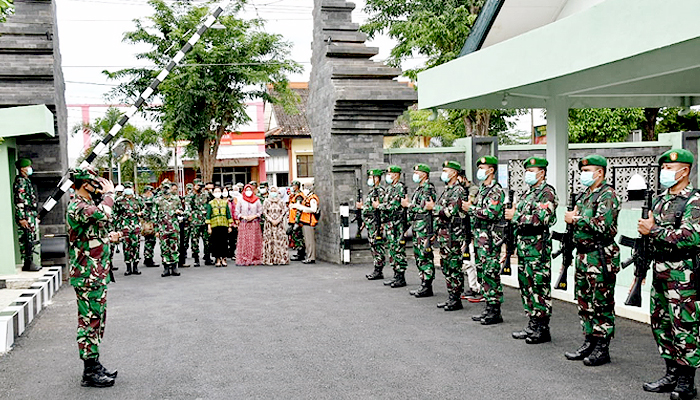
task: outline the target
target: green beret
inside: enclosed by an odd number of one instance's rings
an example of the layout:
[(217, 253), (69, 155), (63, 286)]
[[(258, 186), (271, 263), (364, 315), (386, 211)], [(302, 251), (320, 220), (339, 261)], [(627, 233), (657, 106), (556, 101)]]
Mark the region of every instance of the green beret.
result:
[(530, 157), (525, 160), (523, 164), (524, 168), (538, 167), (539, 168), (546, 168), (548, 165), (548, 161), (544, 158), (532, 157)]
[(25, 158), (19, 158), (15, 163), (17, 169), (19, 169), (27, 167), (32, 165), (32, 163), (31, 159)]
[(193, 185), (202, 185), (202, 180), (197, 178), (198, 179), (194, 179), (193, 183), (195, 184)]
[(145, 185), (143, 190), (146, 191), (153, 191), (153, 186), (149, 185)]
[(299, 186), (300, 188), (301, 184), (298, 180), (295, 180), (291, 182), (291, 185), (294, 186)]
[(387, 172), (392, 173), (401, 173), (402, 171), (401, 167), (400, 167), (396, 165), (392, 165), (387, 168)]
[(375, 176), (380, 177), (384, 174), (384, 170), (380, 169), (371, 169), (367, 171), (368, 176)]
[(187, 183), (186, 186), (186, 188), (190, 189), (193, 188), (194, 184), (193, 186), (193, 183)]
[(133, 188), (133, 183), (129, 181), (123, 183), (124, 188)]
[(83, 180), (97, 180), (98, 177), (97, 172), (89, 168), (77, 168), (73, 170), (72, 175), (74, 180), (80, 179)]
[(593, 154), (595, 155), (590, 155), (583, 158), (579, 161), (579, 169), (580, 169), (584, 166), (592, 165), (607, 168), (607, 161), (605, 157), (599, 155)]
[(169, 182), (163, 182), (160, 184), (160, 188), (164, 189), (168, 189), (170, 188), (172, 184)]
[(498, 160), (496, 157), (492, 156), (483, 156), (478, 159), (476, 165), (479, 166), (482, 164), (488, 165), (492, 165), (497, 166), (498, 164)]
[(424, 164), (416, 164), (413, 169), (415, 170), (413, 171), (419, 171), (430, 174), (430, 168), (428, 165)]
[(684, 149), (672, 149), (667, 151), (660, 156), (658, 161), (659, 165), (666, 163), (678, 162), (681, 163), (694, 164), (694, 158), (693, 154), (689, 151)]
[(448, 168), (456, 170), (458, 172), (462, 170), (462, 168), (461, 164), (455, 161), (445, 161), (443, 164), (443, 168)]

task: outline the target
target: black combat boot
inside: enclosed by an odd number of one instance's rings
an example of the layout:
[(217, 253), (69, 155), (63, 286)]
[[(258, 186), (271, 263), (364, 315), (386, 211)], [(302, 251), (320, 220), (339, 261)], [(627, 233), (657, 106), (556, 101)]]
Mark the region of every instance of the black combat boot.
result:
[(578, 349), (573, 352), (566, 352), (565, 357), (569, 360), (582, 360), (586, 357), (591, 354), (596, 344), (598, 339), (592, 335), (586, 335), (584, 342)]
[(373, 272), (369, 274), (365, 275), (368, 280), (377, 280), (382, 279), (384, 278), (382, 270), (383, 269), (379, 267), (375, 267)]
[(394, 271), (394, 275), (393, 279), (387, 280), (383, 282), (383, 285), (388, 286), (392, 285), (396, 280), (398, 276), (398, 272)]
[(145, 258), (144, 261), (144, 265), (148, 268), (159, 267), (159, 265), (154, 263), (153, 259), (151, 258)]
[(676, 386), (678, 381), (678, 364), (674, 360), (664, 359), (666, 366), (666, 374), (662, 377), (656, 381), (652, 382), (648, 382), (643, 384), (643, 390), (649, 392), (659, 393), (663, 393), (672, 392)]
[(407, 285), (405, 279), (405, 272), (401, 271), (402, 272), (397, 272), (397, 276), (394, 281), (390, 285), (391, 288), (397, 288), (404, 287)]
[(542, 317), (535, 319), (533, 333), (531, 334), (525, 339), (527, 344), (539, 344), (551, 341), (551, 336), (549, 326), (550, 317)]
[(297, 250), (297, 254), (291, 257), (291, 260), (294, 261), (303, 261), (306, 257), (305, 247), (301, 249)]
[(99, 366), (104, 374), (109, 377), (113, 379), (117, 378), (118, 372), (117, 370), (112, 371), (108, 371), (99, 361), (99, 358), (97, 358), (96, 361)]
[(606, 364), (610, 362), (609, 348), (610, 338), (598, 338), (596, 345), (590, 355), (583, 360), (583, 364), (587, 366), (598, 366)]
[(38, 271), (42, 269), (42, 267), (41, 266), (37, 266), (33, 261), (33, 257), (29, 257), (25, 258), (24, 261), (22, 270), (25, 271)]
[(182, 253), (181, 252), (179, 259), (179, 267), (182, 268), (188, 268), (191, 266), (188, 264), (186, 264), (186, 251)]
[(473, 315), (472, 318), (473, 321), (478, 322), (482, 321), (484, 317), (488, 314), (491, 307), (491, 305), (487, 303), (485, 306), (484, 310), (480, 314), (476, 315)]
[(126, 271), (124, 273), (125, 276), (128, 276), (132, 274), (132, 269), (131, 264), (130, 262), (126, 262)]
[(523, 330), (512, 332), (512, 338), (515, 339), (521, 340), (525, 339), (533, 333), (533, 329), (535, 322), (534, 318), (530, 316), (527, 326), (522, 329)]
[(138, 269), (138, 262), (133, 262), (132, 267), (132, 274), (137, 275), (141, 275), (141, 273)]
[(194, 265), (192, 266), (196, 267), (200, 267), (200, 263), (199, 258), (200, 257), (196, 256), (194, 258)]
[(461, 301), (460, 295), (460, 291), (453, 291), (449, 296), (449, 300), (448, 300), (446, 305), (443, 307), (444, 311), (453, 311), (463, 309), (463, 305)]
[(205, 255), (203, 259), (204, 259), (205, 265), (214, 265), (214, 263), (211, 259), (209, 255), (207, 255), (209, 254)]
[(489, 325), (501, 323), (503, 322), (501, 311), (501, 304), (499, 303), (491, 304), (490, 311), (482, 318), (481, 323), (483, 325)]
[(178, 264), (174, 263), (175, 264), (171, 264), (171, 275), (174, 276), (179, 276), (181, 275), (179, 271), (178, 270)]
[(108, 387), (113, 386), (115, 382), (114, 378), (108, 376), (104, 373), (103, 368), (96, 359), (84, 360), (84, 369), (82, 377), (81, 386), (86, 387)]
[(160, 275), (163, 277), (166, 277), (171, 275), (170, 266), (170, 264), (165, 263), (163, 264), (164, 268), (164, 272)]
[(416, 291), (414, 295), (416, 298), (431, 297), (434, 295), (432, 287), (432, 279), (428, 280), (424, 280), (420, 288)]
[(678, 381), (675, 389), (671, 392), (670, 399), (673, 400), (689, 400), (695, 398), (697, 391), (695, 387), (695, 373), (696, 369), (693, 367), (679, 365), (677, 368), (678, 376)]

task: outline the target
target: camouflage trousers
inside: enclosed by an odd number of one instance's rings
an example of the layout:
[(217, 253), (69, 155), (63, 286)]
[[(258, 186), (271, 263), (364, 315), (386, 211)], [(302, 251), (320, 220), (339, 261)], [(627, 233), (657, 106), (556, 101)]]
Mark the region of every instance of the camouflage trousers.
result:
[(78, 315), (77, 340), (80, 358), (84, 360), (89, 359), (94, 359), (99, 357), (99, 346), (103, 336), (104, 332), (106, 317), (106, 303), (107, 285), (95, 287), (74, 287), (77, 297)]
[(140, 230), (136, 229), (128, 232), (123, 232), (122, 240), (124, 253), (124, 258), (125, 262), (140, 262)]
[(373, 226), (367, 225), (368, 235), (368, 239), (370, 246), (371, 253), (373, 258), (373, 264), (375, 269), (382, 270), (385, 265), (386, 261), (386, 243), (385, 238), (381, 235), (381, 231)]
[(171, 264), (178, 263), (179, 259), (179, 232), (168, 232), (160, 235), (159, 239), (160, 239), (161, 257), (164, 264)]
[(391, 222), (386, 223), (386, 237), (390, 263), (394, 272), (404, 272), (407, 268), (407, 261), (405, 253), (405, 248), (403, 243), (403, 226), (401, 221)]
[(194, 225), (187, 223), (181, 223), (180, 225), (181, 251), (186, 253), (190, 246), (192, 239)]
[[(525, 313), (528, 317), (537, 318), (550, 317), (552, 312), (551, 281), (550, 253), (546, 253), (543, 257), (522, 257), (518, 254), (518, 280), (521, 297)], [(543, 259), (548, 261), (543, 263)]]
[(494, 246), (494, 239), (491, 232), (486, 229), (475, 229), (474, 242), (478, 280), (482, 283), (482, 289), (483, 295), (487, 304), (497, 304), (503, 302), (503, 288), (501, 283), (500, 270), (500, 247)]
[(419, 276), (422, 281), (433, 281), (435, 274), (434, 259), (432, 247), (428, 245), (428, 233), (420, 230), (414, 230), (413, 239), (413, 248), (416, 265), (419, 272)]
[(616, 281), (616, 275), (619, 270), (619, 247), (615, 243), (604, 248), (605, 262), (608, 271), (603, 275), (601, 267), (602, 261), (598, 251), (581, 254), (577, 254), (575, 277), (575, 298), (577, 299), (578, 311), (584, 335), (592, 335), (597, 337), (610, 338), (614, 336), (615, 325), (614, 300), (614, 292)]
[(464, 286), (464, 275), (462, 272), (462, 252), (460, 247), (450, 245), (449, 241), (444, 241), (440, 240), (440, 252), (442, 272), (445, 278), (448, 293), (459, 295), (462, 291)]
[(149, 236), (144, 236), (144, 258), (147, 259), (152, 259), (154, 255), (154, 252), (156, 244), (156, 239), (155, 235), (147, 235)]
[(656, 268), (653, 279), (651, 293), (651, 328), (660, 353), (662, 358), (673, 360), (679, 364), (696, 368), (700, 365), (700, 353), (698, 349), (699, 336), (700, 304), (697, 300), (697, 293), (694, 283), (694, 274), (692, 270), (692, 265), (686, 269), (672, 269), (665, 267), (670, 264), (656, 263), (656, 267), (661, 265), (661, 272)]
[[(23, 260), (29, 257), (33, 257), (34, 242), (37, 240), (37, 235), (33, 229), (26, 229), (20, 226), (19, 226), (17, 231), (18, 233), (19, 248), (21, 256)], [(28, 221), (31, 227), (36, 226), (34, 222), (31, 217)]]
[(292, 228), (289, 242), (291, 248), (295, 250), (300, 250), (304, 248), (303, 229), (296, 227)]
[(190, 233), (191, 240), (192, 256), (195, 258), (199, 258), (200, 248), (200, 237), (203, 243), (203, 252), (205, 257), (210, 254), (209, 241), (209, 235), (207, 231), (207, 227), (206, 223), (201, 225), (191, 225), (191, 235)]

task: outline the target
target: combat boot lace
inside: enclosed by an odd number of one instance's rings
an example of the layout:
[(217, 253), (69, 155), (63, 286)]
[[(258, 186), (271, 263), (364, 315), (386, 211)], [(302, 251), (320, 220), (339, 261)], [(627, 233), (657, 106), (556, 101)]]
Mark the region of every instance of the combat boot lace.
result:
[(113, 386), (115, 382), (114, 378), (107, 376), (103, 371), (103, 367), (95, 360), (85, 360), (85, 365), (82, 377), (81, 386), (86, 387), (108, 387)]
[(405, 278), (405, 273), (403, 272), (398, 272), (396, 277), (394, 281), (390, 285), (391, 288), (398, 288), (407, 286), (407, 284)]
[(463, 309), (463, 305), (461, 301), (459, 291), (450, 294), (450, 297), (447, 303), (444, 307), (444, 311), (454, 311)]
[(609, 352), (609, 346), (610, 338), (600, 338), (591, 354), (583, 360), (583, 364), (587, 366), (598, 366), (606, 364), (611, 362)]
[(521, 340), (525, 339), (533, 333), (533, 327), (535, 323), (534, 317), (530, 317), (529, 321), (526, 327), (519, 331), (516, 331), (512, 333), (512, 338), (515, 339)]
[(99, 361), (99, 359), (96, 359), (97, 364), (105, 375), (113, 379), (117, 378), (118, 372), (117, 370), (112, 371), (108, 371)]
[(501, 311), (500, 303), (496, 303), (491, 305), (490, 311), (482, 318), (481, 323), (483, 325), (491, 325), (501, 323), (503, 322)]
[(539, 344), (549, 342), (551, 341), (551, 336), (549, 326), (549, 317), (542, 317), (535, 320), (533, 332), (525, 340), (527, 344)]
[(430, 297), (434, 295), (432, 287), (432, 280), (428, 280), (424, 281), (421, 287), (415, 292), (414, 297), (419, 298)]
[(597, 338), (591, 335), (586, 335), (584, 342), (578, 349), (573, 352), (566, 352), (565, 357), (569, 360), (582, 360), (586, 357), (591, 354), (597, 342)]
[(676, 386), (678, 381), (678, 366), (673, 360), (665, 359), (666, 365), (666, 374), (658, 380), (652, 382), (648, 382), (643, 384), (643, 390), (649, 392), (659, 393), (663, 393), (672, 392)]
[(678, 381), (675, 389), (671, 392), (670, 399), (673, 400), (689, 400), (695, 398), (697, 394), (697, 391), (695, 387), (695, 373), (696, 369), (694, 367), (682, 366), (679, 365), (677, 369), (678, 375)]
[(366, 278), (369, 280), (379, 280), (384, 278), (381, 268), (376, 268), (376, 266), (374, 270), (372, 273), (368, 274), (366, 274)]

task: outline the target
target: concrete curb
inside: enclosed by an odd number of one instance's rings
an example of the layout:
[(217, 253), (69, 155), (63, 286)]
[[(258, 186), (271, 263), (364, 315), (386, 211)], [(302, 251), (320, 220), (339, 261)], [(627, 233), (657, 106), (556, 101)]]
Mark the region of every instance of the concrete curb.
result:
[(10, 351), (16, 339), (23, 334), (26, 328), (41, 311), (42, 309), (46, 307), (62, 285), (62, 270), (60, 266), (48, 267), (41, 271), (45, 272), (43, 276), (39, 278), (12, 303), (0, 312), (0, 354)]

